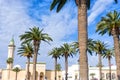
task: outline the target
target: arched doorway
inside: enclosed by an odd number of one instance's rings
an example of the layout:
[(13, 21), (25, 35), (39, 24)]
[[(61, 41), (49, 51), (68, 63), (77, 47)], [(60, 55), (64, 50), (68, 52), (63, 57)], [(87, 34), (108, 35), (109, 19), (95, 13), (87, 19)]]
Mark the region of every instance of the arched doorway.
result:
[(40, 80), (44, 80), (44, 73), (42, 72), (40, 72)]

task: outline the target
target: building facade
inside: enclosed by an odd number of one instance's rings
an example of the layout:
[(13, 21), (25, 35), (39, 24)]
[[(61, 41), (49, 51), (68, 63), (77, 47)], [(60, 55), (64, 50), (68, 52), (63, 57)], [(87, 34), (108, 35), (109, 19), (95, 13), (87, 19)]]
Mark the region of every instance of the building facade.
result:
[[(79, 75), (79, 65), (77, 64), (75, 65), (71, 65), (73, 66), (68, 67), (68, 80), (79, 80), (80, 76)], [(99, 67), (89, 67), (89, 80), (99, 80)], [(109, 67), (102, 67), (102, 80), (109, 80)], [(111, 66), (111, 76), (112, 80), (116, 80), (116, 76), (117, 78), (116, 73), (116, 66)], [(65, 71), (62, 71), (62, 76), (64, 80), (65, 80)]]
[[(27, 68), (26, 70), (27, 67), (24, 69), (20, 69), (20, 71), (16, 73), (17, 72), (13, 71), (13, 62), (9, 59), (13, 59), (14, 61), (14, 52), (15, 48), (14, 39), (12, 39), (9, 44), (8, 47), (8, 57), (7, 61), (8, 59), (7, 64), (7, 68), (5, 69), (0, 69), (0, 80), (15, 80), (17, 75), (17, 80), (25, 80), (26, 78), (27, 70), (26, 72)], [(38, 63), (37, 62), (36, 67), (37, 80), (44, 80), (45, 78), (46, 68), (46, 64), (44, 63)], [(29, 66), (30, 71), (29, 74), (30, 76), (30, 80), (32, 80), (33, 65), (34, 64), (30, 63), (30, 68)], [(25, 65), (27, 66), (27, 64)]]
[[(26, 69), (27, 68), (27, 64), (26, 63), (26, 67), (25, 69), (20, 69), (20, 71), (16, 73), (16, 72), (13, 71), (13, 62), (7, 62), (7, 68), (5, 69), (0, 69), (0, 80), (15, 80), (17, 75), (17, 80), (25, 80), (27, 75), (26, 76), (27, 72)], [(37, 62), (36, 67), (37, 80), (54, 80), (55, 78), (55, 74), (54, 72), (56, 71), (52, 70), (46, 70), (46, 64), (44, 63), (38, 63)], [(80, 79), (79, 72), (79, 65), (77, 64), (75, 65), (69, 66), (68, 69), (68, 80), (78, 80)], [(94, 79), (98, 80), (99, 78), (99, 68), (97, 67), (89, 67), (89, 80), (93, 80)], [(15, 47), (14, 40), (12, 39), (9, 44), (8, 47), (8, 59), (10, 58), (14, 59), (14, 53)], [(102, 79), (105, 80), (109, 80), (109, 67), (102, 67)], [(57, 71), (57, 80), (65, 80), (65, 70), (61, 70), (63, 71)], [(112, 80), (116, 80), (116, 66), (111, 66), (111, 71), (112, 75), (111, 76)], [(30, 68), (29, 66), (30, 72), (29, 71), (30, 79), (31, 80), (32, 80), (33, 75), (32, 71), (33, 73), (33, 65), (34, 64), (30, 63)]]

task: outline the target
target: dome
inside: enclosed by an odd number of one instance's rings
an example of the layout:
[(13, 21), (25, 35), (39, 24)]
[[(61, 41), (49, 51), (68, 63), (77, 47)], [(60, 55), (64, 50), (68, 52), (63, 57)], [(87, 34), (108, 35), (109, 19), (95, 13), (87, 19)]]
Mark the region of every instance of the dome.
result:
[(15, 65), (13, 68), (13, 69), (17, 67), (17, 68), (21, 69), (21, 66), (19, 65)]
[(9, 44), (10, 45), (14, 45), (14, 39), (12, 38)]

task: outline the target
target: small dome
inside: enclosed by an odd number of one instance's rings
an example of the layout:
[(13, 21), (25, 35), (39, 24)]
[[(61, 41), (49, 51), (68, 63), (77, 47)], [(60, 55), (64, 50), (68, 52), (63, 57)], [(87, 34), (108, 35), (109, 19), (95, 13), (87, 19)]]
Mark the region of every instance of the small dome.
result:
[(15, 65), (13, 68), (13, 69), (17, 67), (17, 68), (21, 69), (21, 66), (19, 65)]

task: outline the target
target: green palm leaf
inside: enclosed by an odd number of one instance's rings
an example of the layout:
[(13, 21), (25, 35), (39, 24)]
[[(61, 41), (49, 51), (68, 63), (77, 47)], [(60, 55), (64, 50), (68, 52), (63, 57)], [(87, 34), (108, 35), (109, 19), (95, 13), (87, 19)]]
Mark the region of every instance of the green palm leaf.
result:
[(31, 57), (32, 57), (33, 53), (33, 45), (30, 43), (25, 43), (27, 44), (22, 44), (20, 48), (18, 48), (18, 55), (22, 56)]

